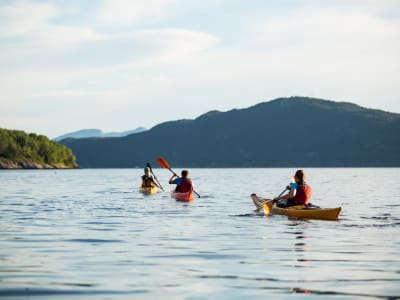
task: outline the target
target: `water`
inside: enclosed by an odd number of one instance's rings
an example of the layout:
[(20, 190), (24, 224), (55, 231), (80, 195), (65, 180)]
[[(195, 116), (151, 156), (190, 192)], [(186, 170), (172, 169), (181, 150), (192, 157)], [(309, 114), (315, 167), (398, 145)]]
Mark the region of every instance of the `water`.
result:
[[(191, 174), (196, 190), (203, 196), (191, 203), (174, 202), (166, 192), (147, 197), (138, 192), (139, 176), (143, 174), (140, 169), (29, 171), (0, 171), (0, 299), (133, 299), (287, 299), (291, 298), (344, 299), (400, 299), (400, 168), (382, 169), (307, 169), (308, 181), (313, 187), (313, 203), (326, 207), (343, 206), (340, 221), (295, 220), (282, 216), (265, 216), (255, 213), (249, 195), (254, 192), (263, 196), (277, 196), (285, 186), (296, 169), (192, 169)], [(172, 189), (167, 183), (170, 173), (164, 169), (154, 169), (166, 189)]]

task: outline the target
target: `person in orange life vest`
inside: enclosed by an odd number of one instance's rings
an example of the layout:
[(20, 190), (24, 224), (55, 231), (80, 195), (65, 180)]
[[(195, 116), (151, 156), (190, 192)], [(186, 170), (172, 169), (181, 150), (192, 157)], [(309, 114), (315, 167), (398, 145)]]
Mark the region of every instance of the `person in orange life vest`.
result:
[(303, 205), (308, 206), (310, 202), (311, 196), (312, 191), (310, 186), (305, 182), (306, 176), (305, 172), (302, 170), (297, 170), (293, 178), (293, 180), (288, 187), (289, 191), (288, 193), (280, 197), (274, 198), (273, 201), (276, 202), (278, 207), (286, 207), (298, 205)]
[(153, 187), (155, 186), (159, 188), (161, 187), (155, 182), (153, 177), (151, 174), (149, 166), (144, 168), (144, 173), (145, 173), (142, 177), (141, 175), (142, 183), (141, 187)]
[(179, 177), (175, 174), (173, 174), (169, 181), (169, 184), (176, 184), (175, 192), (179, 192), (184, 193), (191, 191), (193, 191), (192, 181), (188, 178), (189, 172), (188, 170), (182, 170), (181, 175), (181, 177)]

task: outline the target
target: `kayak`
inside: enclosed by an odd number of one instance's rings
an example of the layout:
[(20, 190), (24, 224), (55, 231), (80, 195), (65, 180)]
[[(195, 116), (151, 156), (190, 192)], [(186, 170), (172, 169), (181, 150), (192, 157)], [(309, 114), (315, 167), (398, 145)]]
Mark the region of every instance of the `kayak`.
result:
[(341, 211), (341, 207), (331, 208), (327, 208), (307, 207), (303, 205), (294, 206), (286, 208), (281, 208), (270, 202), (264, 204), (264, 213), (269, 214), (274, 214), (285, 215), (291, 217), (299, 218), (304, 219), (309, 219), (332, 220), (338, 220)]
[(289, 217), (293, 217), (303, 219), (309, 219), (332, 220), (338, 220), (341, 211), (341, 207), (331, 208), (308, 207), (303, 205), (293, 206), (286, 208), (281, 208), (277, 206), (273, 201), (268, 199), (259, 197), (252, 193), (251, 197), (253, 201), (257, 208), (263, 201), (263, 209), (265, 214), (272, 214), (285, 215)]
[(188, 191), (190, 192), (183, 193), (179, 192), (171, 191), (171, 197), (175, 199), (177, 201), (182, 201), (187, 202), (192, 201), (194, 200), (194, 196), (192, 192)]
[(149, 195), (156, 194), (158, 192), (158, 188), (155, 186), (151, 186), (153, 187), (140, 187), (140, 191), (144, 194)]

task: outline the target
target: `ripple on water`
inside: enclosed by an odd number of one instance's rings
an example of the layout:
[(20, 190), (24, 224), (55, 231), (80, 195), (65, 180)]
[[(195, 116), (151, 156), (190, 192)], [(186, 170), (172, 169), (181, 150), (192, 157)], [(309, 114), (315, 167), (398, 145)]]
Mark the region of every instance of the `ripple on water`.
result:
[(87, 238), (83, 239), (79, 238), (74, 238), (76, 239), (66, 239), (63, 241), (70, 242), (87, 243), (93, 243), (97, 244), (106, 243), (121, 243), (125, 242), (123, 240), (113, 239), (97, 239), (91, 238), (93, 239)]
[[(66, 289), (34, 288), (28, 287), (30, 288), (18, 288), (0, 289), (0, 297), (16, 297), (39, 296), (72, 296), (97, 297), (101, 295), (119, 296), (123, 295), (132, 296), (139, 294), (144, 294), (150, 291), (143, 289), (120, 291), (122, 290), (111, 290), (89, 289)], [(84, 284), (73, 284), (70, 286), (81, 287), (94, 287), (95, 285), (90, 284), (87, 286)]]

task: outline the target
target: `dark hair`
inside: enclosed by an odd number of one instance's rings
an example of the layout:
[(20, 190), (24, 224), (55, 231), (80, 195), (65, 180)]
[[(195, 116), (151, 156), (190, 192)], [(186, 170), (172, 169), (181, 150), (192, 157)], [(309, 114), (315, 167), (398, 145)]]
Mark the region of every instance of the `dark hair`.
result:
[(186, 178), (188, 176), (189, 172), (188, 170), (182, 170), (181, 175), (182, 177)]
[(297, 170), (295, 174), (295, 178), (296, 176), (299, 181), (299, 183), (304, 184), (306, 177), (306, 175), (304, 171), (302, 170)]

